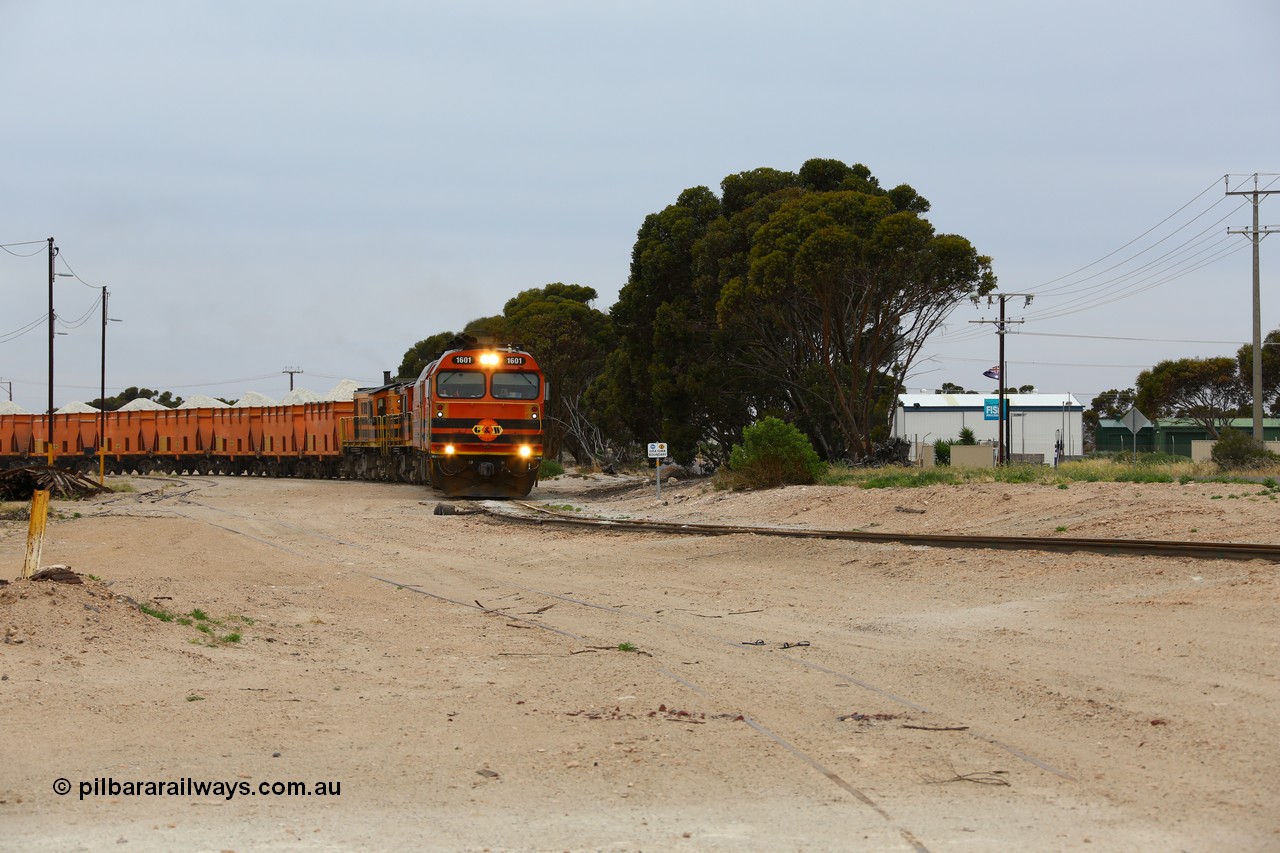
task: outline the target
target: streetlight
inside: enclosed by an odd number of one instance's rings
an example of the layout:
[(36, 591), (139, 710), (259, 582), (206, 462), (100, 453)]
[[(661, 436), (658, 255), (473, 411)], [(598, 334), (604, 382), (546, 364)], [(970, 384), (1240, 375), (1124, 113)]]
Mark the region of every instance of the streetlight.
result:
[(102, 296), (102, 305), (103, 313), (101, 341), (101, 383), (99, 403), (100, 404), (99, 433), (98, 437), (100, 462), (99, 484), (103, 486), (105, 478), (106, 424), (105, 391), (106, 330), (109, 322), (123, 322), (117, 318), (108, 318), (108, 309), (109, 291), (104, 286)]

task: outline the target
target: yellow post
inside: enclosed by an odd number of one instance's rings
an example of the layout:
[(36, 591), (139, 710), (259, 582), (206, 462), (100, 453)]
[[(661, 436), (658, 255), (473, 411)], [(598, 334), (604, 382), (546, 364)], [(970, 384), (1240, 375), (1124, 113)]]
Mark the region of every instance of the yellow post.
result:
[(33, 493), (30, 517), (26, 556), (23, 571), (23, 578), (29, 578), (37, 571), (41, 560), (50, 494), (49, 490), (36, 489)]

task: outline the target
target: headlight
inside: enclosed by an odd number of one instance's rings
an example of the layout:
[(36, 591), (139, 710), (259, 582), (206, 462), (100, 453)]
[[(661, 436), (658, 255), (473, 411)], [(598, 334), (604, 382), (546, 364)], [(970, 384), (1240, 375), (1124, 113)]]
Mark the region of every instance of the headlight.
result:
[(496, 366), (499, 361), (498, 354), (491, 352), (486, 352), (481, 354), (479, 358), (480, 364), (490, 366)]
[(445, 455), (454, 455), (455, 451), (455, 447), (451, 444), (445, 446), (444, 451)]
[(526, 459), (530, 457), (532, 453), (531, 447), (527, 445), (521, 445), (518, 450), (519, 456)]

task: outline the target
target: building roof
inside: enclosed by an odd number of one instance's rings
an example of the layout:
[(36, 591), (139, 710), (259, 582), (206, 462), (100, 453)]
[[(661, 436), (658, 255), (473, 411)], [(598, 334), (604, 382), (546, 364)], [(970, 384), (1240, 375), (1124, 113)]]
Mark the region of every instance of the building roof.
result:
[[(1196, 429), (1203, 430), (1203, 425), (1198, 421), (1190, 419), (1168, 418), (1156, 419), (1156, 426), (1163, 430), (1174, 429)], [(1097, 425), (1101, 429), (1118, 429), (1129, 432), (1128, 426), (1118, 419), (1100, 418)], [(1228, 423), (1229, 427), (1249, 432), (1252, 427), (1252, 417), (1242, 417), (1231, 419)], [(1262, 418), (1264, 428), (1273, 428), (1280, 429), (1280, 418)], [(1142, 429), (1150, 428), (1150, 424)]]
[[(898, 394), (899, 405), (908, 408), (930, 409), (937, 411), (953, 410), (957, 411), (964, 410), (983, 411), (986, 400), (998, 398), (998, 392), (986, 394)], [(1083, 411), (1084, 406), (1069, 393), (1041, 393), (1019, 394), (1006, 394), (1006, 399), (1011, 410), (1026, 409), (1060, 410), (1065, 407), (1070, 411)]]

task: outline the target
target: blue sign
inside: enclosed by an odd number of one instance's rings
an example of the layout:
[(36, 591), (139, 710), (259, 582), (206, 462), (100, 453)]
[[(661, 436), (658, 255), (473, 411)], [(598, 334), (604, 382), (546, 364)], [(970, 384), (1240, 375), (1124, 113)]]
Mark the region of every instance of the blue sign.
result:
[[(1001, 420), (1000, 415), (1000, 398), (986, 398), (984, 401), (984, 420)], [(1004, 408), (1005, 420), (1008, 420), (1008, 414), (1009, 402), (1006, 398)]]

